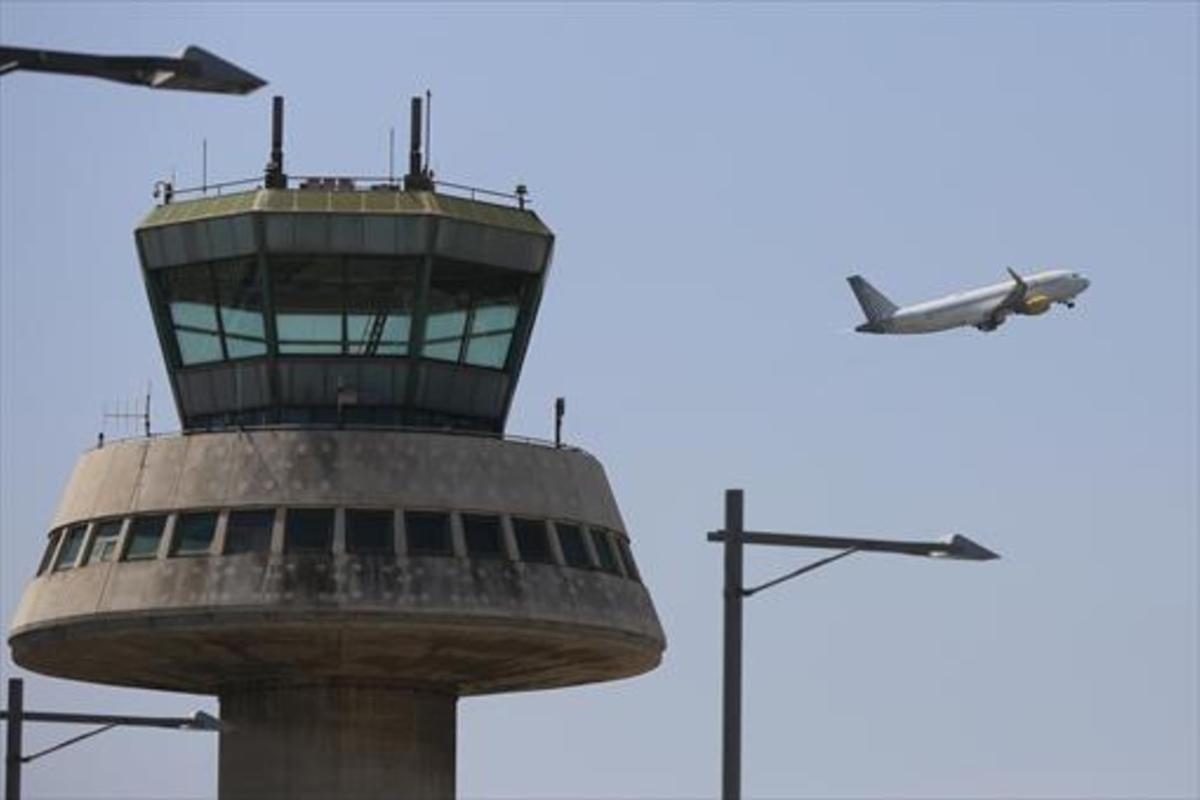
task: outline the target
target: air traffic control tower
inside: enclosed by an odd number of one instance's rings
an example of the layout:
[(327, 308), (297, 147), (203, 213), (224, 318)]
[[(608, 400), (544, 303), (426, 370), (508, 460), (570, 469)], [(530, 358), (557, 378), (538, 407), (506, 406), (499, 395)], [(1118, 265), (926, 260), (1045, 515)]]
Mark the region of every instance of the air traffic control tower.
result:
[(420, 152), (420, 101), (415, 99), (411, 161), (405, 180), (372, 185), (344, 179), (289, 180), (283, 171), (281, 99), (275, 99), (271, 158), (262, 184), (244, 192), (186, 200), (168, 193), (135, 230), (141, 270), (184, 432), (107, 444), (81, 456), (51, 523), (45, 555), (17, 610), (9, 638), (16, 663), (42, 674), (107, 684), (217, 695), (220, 701), (219, 792), (221, 800), (447, 798), (455, 796), (456, 705), (461, 696), (566, 686), (638, 675), (658, 665), (666, 640), (635, 564), (625, 526), (599, 461), (580, 449), (505, 437), (504, 428), (548, 271), (554, 234), (519, 198), (499, 204), (455, 195), (434, 183)]

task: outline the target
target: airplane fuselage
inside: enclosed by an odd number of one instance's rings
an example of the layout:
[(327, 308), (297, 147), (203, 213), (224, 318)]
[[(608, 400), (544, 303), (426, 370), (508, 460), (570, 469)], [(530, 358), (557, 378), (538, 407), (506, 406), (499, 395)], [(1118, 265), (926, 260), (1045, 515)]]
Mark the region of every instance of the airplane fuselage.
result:
[(1074, 298), (1088, 286), (1088, 280), (1078, 273), (1065, 270), (1054, 270), (1034, 274), (1023, 279), (1028, 286), (1026, 304), (1020, 308), (1010, 310), (1001, 308), (1015, 286), (1014, 281), (1006, 281), (924, 302), (898, 308), (888, 317), (865, 323), (855, 330), (863, 332), (899, 334), (929, 333), (967, 326), (974, 326), (984, 330), (991, 330), (1001, 324), (1009, 313), (1026, 314), (1040, 314), (1056, 302), (1071, 306)]

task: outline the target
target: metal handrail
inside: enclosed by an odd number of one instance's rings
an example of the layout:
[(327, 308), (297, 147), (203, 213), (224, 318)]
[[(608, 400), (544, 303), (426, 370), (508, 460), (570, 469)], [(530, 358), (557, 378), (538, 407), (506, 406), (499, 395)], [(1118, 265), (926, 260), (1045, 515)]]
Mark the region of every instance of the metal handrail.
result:
[(103, 449), (107, 445), (138, 440), (216, 433), (275, 431), (332, 431), (339, 430), (373, 432), (428, 434), (481, 438), (552, 449), (576, 452), (591, 456), (587, 450), (576, 445), (558, 444), (550, 440), (534, 437), (504, 433), (420, 426), (319, 423), (271, 423), (252, 425), (245, 424), (213, 429), (200, 428), (157, 432), (113, 438), (106, 437), (103, 443), (95, 446), (91, 450)]
[[(213, 190), (219, 197), (228, 188), (254, 185), (258, 188), (263, 188), (264, 178), (255, 177), (180, 188), (173, 187), (169, 182), (161, 181), (156, 184), (154, 198), (162, 198), (164, 204), (168, 204), (174, 199), (183, 195), (206, 194)], [(476, 200), (480, 196), (509, 201), (523, 210), (531, 201), (521, 185), (515, 192), (505, 192), (442, 180), (432, 180), (435, 189), (449, 189), (466, 195), (469, 199)], [(403, 191), (403, 177), (393, 176), (288, 175), (289, 181), (303, 182), (308, 181), (348, 181), (354, 186), (353, 191), (368, 191), (357, 187), (360, 183), (383, 189)]]

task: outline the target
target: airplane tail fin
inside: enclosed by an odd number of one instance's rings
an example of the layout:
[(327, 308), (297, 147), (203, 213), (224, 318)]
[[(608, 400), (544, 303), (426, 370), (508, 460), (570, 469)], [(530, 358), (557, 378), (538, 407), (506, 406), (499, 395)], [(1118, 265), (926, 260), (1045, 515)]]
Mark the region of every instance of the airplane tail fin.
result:
[(853, 275), (847, 279), (869, 323), (874, 323), (888, 318), (897, 310), (897, 306), (859, 275)]

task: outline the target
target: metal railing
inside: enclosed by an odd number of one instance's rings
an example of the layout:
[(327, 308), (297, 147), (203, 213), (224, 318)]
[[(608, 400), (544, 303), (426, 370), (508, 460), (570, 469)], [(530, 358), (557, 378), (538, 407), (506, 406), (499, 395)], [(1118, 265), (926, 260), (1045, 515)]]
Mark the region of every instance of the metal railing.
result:
[(551, 449), (575, 452), (590, 456), (590, 452), (581, 447), (530, 436), (466, 429), (426, 426), (349, 423), (264, 423), (260, 424), (231, 424), (227, 426), (211, 428), (198, 428), (170, 431), (157, 431), (146, 434), (102, 438), (91, 450), (102, 449), (107, 445), (140, 440), (219, 433), (248, 433), (282, 431), (357, 431), (361, 432), (427, 434), (479, 438)]
[[(392, 176), (290, 175), (288, 181), (297, 183), (296, 189), (326, 189), (334, 191), (403, 191), (404, 177)], [(531, 201), (526, 187), (521, 183), (510, 193), (442, 180), (432, 180), (435, 190), (450, 190), (443, 193), (478, 201), (490, 201), (514, 205), (523, 211)], [(153, 196), (165, 205), (182, 196), (207, 196), (210, 192), (220, 196), (229, 189), (245, 187), (264, 188), (264, 178), (255, 177), (186, 187), (175, 187), (170, 181), (158, 181), (155, 185)]]

